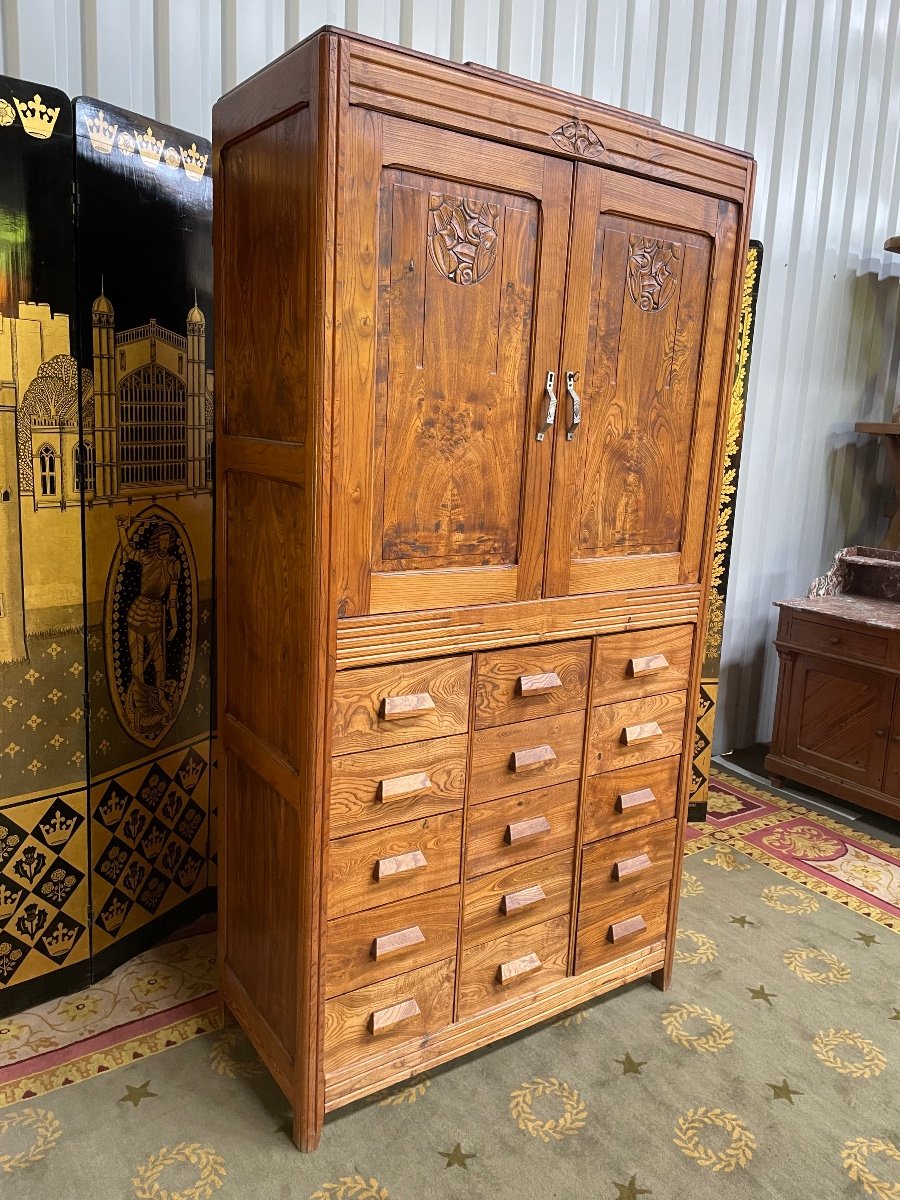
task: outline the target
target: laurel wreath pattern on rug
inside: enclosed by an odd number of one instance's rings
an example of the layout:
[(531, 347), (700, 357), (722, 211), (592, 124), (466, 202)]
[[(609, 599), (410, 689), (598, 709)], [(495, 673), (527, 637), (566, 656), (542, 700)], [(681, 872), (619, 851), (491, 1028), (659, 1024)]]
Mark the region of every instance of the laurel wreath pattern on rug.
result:
[(336, 1182), (324, 1183), (322, 1188), (311, 1194), (310, 1200), (389, 1200), (389, 1191), (374, 1178), (367, 1180), (362, 1176), (358, 1175), (342, 1177)]
[[(587, 1121), (587, 1108), (579, 1093), (568, 1084), (552, 1078), (536, 1078), (524, 1084), (511, 1094), (510, 1113), (520, 1129), (546, 1143), (579, 1133)], [(544, 1096), (556, 1097), (562, 1102), (563, 1112), (561, 1117), (542, 1120), (533, 1113), (534, 1102)]]
[(701, 932), (684, 929), (678, 929), (676, 933), (676, 941), (680, 938), (686, 939), (694, 944), (695, 949), (690, 951), (676, 949), (674, 955), (675, 962), (685, 964), (693, 965), (711, 962), (718, 956), (718, 948), (711, 938)]
[[(732, 1173), (738, 1166), (745, 1169), (756, 1147), (756, 1137), (736, 1114), (727, 1112), (720, 1108), (707, 1109), (704, 1105), (688, 1111), (676, 1122), (674, 1143), (685, 1154), (705, 1167), (711, 1167), (714, 1172)], [(724, 1151), (718, 1151), (700, 1142), (700, 1132), (707, 1127), (718, 1127), (731, 1135), (731, 1143)]]
[(397, 1106), (405, 1104), (413, 1104), (424, 1095), (430, 1086), (432, 1081), (426, 1074), (407, 1084), (402, 1084), (392, 1088), (380, 1102), (380, 1107)]
[(55, 1146), (61, 1135), (61, 1125), (52, 1112), (31, 1107), (0, 1116), (0, 1137), (15, 1128), (23, 1128), (33, 1131), (34, 1140), (30, 1146), (16, 1154), (0, 1154), (0, 1168), (5, 1173), (25, 1168), (43, 1159), (46, 1153)]
[(254, 1058), (242, 1059), (236, 1056), (235, 1051), (239, 1046), (244, 1044), (244, 1038), (235, 1030), (225, 1030), (213, 1043), (210, 1053), (210, 1063), (214, 1071), (219, 1075), (226, 1078), (249, 1078), (259, 1075), (263, 1069), (261, 1063)]
[[(888, 1063), (886, 1057), (880, 1049), (860, 1034), (846, 1029), (838, 1030), (821, 1031), (814, 1039), (812, 1045), (817, 1058), (840, 1073), (856, 1078), (867, 1078), (879, 1075)], [(863, 1056), (862, 1060), (856, 1061), (844, 1059), (835, 1053), (835, 1049), (840, 1046), (848, 1046), (859, 1050)]]
[[(149, 1157), (147, 1163), (137, 1168), (137, 1176), (132, 1181), (136, 1200), (207, 1200), (224, 1182), (226, 1173), (223, 1159), (210, 1147), (203, 1147), (198, 1143), (180, 1142), (171, 1149), (165, 1146)], [(192, 1164), (199, 1172), (198, 1180), (181, 1190), (171, 1192), (159, 1186), (159, 1178), (165, 1169), (176, 1164)]]
[(589, 1019), (590, 1013), (585, 1009), (579, 1009), (575, 1011), (559, 1017), (550, 1023), (555, 1027), (568, 1028), (580, 1025)]
[[(766, 904), (774, 909), (793, 915), (803, 915), (818, 911), (820, 907), (818, 899), (810, 893), (799, 888), (787, 885), (773, 885), (763, 890), (761, 897)], [(796, 902), (792, 903), (785, 898), (792, 897)]]
[[(820, 986), (833, 986), (849, 982), (851, 975), (849, 967), (834, 955), (821, 949), (813, 947), (799, 947), (786, 952), (783, 957), (784, 964), (794, 973), (807, 982)], [(828, 967), (828, 971), (817, 971), (806, 965), (809, 960), (822, 962)]]
[[(688, 1003), (671, 1006), (661, 1015), (662, 1024), (671, 1040), (677, 1044), (700, 1053), (707, 1052), (715, 1053), (731, 1044), (734, 1039), (734, 1031), (732, 1025), (706, 1007)], [(705, 1022), (709, 1028), (709, 1032), (705, 1034), (690, 1034), (685, 1028), (686, 1022), (693, 1018)]]
[(861, 1183), (866, 1193), (875, 1196), (879, 1200), (900, 1200), (900, 1183), (880, 1179), (868, 1166), (868, 1158), (870, 1154), (883, 1154), (896, 1162), (900, 1162), (900, 1151), (895, 1143), (883, 1139), (859, 1137), (847, 1141), (842, 1150), (842, 1163), (851, 1180)]
[(713, 850), (713, 858), (703, 858), (704, 863), (722, 868), (727, 871), (738, 870), (748, 870), (751, 864), (740, 861), (731, 846), (724, 844), (717, 844)]
[(681, 896), (685, 898), (699, 895), (704, 893), (705, 889), (701, 881), (695, 876), (687, 872), (683, 872), (682, 879)]

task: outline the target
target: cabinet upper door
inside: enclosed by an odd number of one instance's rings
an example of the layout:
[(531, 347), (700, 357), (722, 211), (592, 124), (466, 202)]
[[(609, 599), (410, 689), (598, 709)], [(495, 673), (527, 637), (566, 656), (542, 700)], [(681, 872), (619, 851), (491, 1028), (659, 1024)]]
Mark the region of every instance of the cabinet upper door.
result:
[(339, 216), (336, 311), (338, 315), (335, 364), (333, 541), (338, 579), (338, 615), (346, 616), (534, 598), (541, 594), (553, 431), (536, 437), (545, 418), (547, 372), (557, 372), (573, 167), (560, 160), (355, 108), (350, 111)]
[(575, 424), (575, 397), (567, 394), (556, 444), (547, 557), (546, 594), (561, 595), (696, 582), (699, 577), (705, 523), (710, 512), (711, 470), (733, 279), (738, 215), (734, 204), (580, 163), (577, 169), (563, 341), (561, 391), (566, 392), (566, 373), (572, 373), (572, 390), (580, 401), (580, 424)]

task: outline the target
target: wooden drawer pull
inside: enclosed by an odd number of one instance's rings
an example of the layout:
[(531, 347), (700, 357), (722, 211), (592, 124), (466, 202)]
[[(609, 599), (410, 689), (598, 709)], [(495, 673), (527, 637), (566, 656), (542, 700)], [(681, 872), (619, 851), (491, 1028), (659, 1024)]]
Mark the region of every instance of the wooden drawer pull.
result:
[(547, 899), (541, 885), (533, 885), (515, 892), (508, 893), (503, 895), (500, 904), (500, 911), (503, 916), (507, 916)]
[(533, 952), (519, 958), (499, 965), (496, 976), (498, 984), (505, 985), (517, 979), (533, 973), (542, 967), (541, 959)]
[(383, 803), (403, 799), (414, 795), (423, 794), (431, 791), (433, 786), (432, 782), (426, 772), (417, 772), (406, 775), (379, 780), (376, 793), (377, 801)]
[(559, 676), (554, 672), (546, 672), (538, 674), (518, 676), (516, 690), (519, 695), (525, 697), (545, 694), (562, 687), (562, 682)]
[(509, 770), (515, 773), (521, 773), (537, 769), (556, 761), (555, 753), (550, 745), (544, 744), (511, 753), (509, 761)]
[(645, 852), (641, 854), (627, 859), (617, 861), (612, 868), (613, 880), (620, 881), (643, 871), (652, 866), (651, 860)]
[(669, 668), (669, 662), (661, 652), (644, 657), (633, 658), (629, 660), (627, 675), (638, 677), (660, 672)]
[(656, 798), (654, 793), (649, 787), (631, 792), (620, 794), (617, 799), (616, 804), (616, 809), (619, 813), (623, 813), (631, 809), (656, 802)]
[(508, 824), (505, 831), (504, 840), (509, 846), (528, 838), (551, 832), (551, 825), (545, 816), (541, 815), (533, 818)]
[(663, 731), (657, 722), (647, 722), (637, 725), (624, 727), (621, 736), (622, 743), (628, 746), (647, 741), (663, 735)]
[(379, 717), (386, 721), (414, 718), (435, 709), (434, 701), (428, 692), (415, 694), (383, 697), (379, 709)]
[(376, 1035), (401, 1022), (420, 1014), (420, 1009), (415, 999), (411, 998), (397, 1004), (372, 1012), (368, 1019), (367, 1026), (370, 1034)]
[(640, 914), (625, 920), (612, 924), (609, 928), (607, 936), (608, 940), (614, 944), (628, 937), (646, 931), (646, 922)]
[(378, 961), (388, 955), (402, 949), (425, 942), (426, 938), (417, 924), (386, 935), (380, 936), (373, 939), (371, 950), (371, 958)]
[(379, 859), (375, 864), (374, 875), (377, 882), (389, 877), (427, 866), (427, 859), (421, 850), (416, 849), (391, 857)]

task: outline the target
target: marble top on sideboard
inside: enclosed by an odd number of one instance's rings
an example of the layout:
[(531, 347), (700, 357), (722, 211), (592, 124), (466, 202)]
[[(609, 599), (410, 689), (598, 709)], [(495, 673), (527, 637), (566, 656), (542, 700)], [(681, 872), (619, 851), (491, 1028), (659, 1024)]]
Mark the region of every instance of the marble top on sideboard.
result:
[(798, 598), (775, 601), (775, 606), (799, 612), (812, 614), (827, 618), (836, 618), (892, 630), (900, 630), (900, 602), (845, 593), (832, 596)]

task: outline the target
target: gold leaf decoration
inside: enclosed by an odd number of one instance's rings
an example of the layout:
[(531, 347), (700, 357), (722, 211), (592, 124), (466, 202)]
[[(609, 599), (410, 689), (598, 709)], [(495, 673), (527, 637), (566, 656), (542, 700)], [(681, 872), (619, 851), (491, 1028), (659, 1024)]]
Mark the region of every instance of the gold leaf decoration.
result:
[[(789, 914), (800, 915), (816, 912), (820, 908), (819, 901), (812, 894), (800, 888), (786, 885), (773, 885), (763, 890), (761, 898), (770, 907)], [(792, 897), (796, 898), (796, 903), (789, 903), (784, 897)]]
[[(674, 1143), (684, 1153), (704, 1167), (711, 1167), (714, 1172), (732, 1173), (736, 1167), (746, 1168), (756, 1147), (756, 1137), (736, 1114), (727, 1112), (720, 1108), (708, 1108), (702, 1106), (687, 1111), (676, 1123)], [(724, 1130), (731, 1135), (731, 1144), (723, 1151), (717, 1151), (701, 1143), (699, 1135), (702, 1130), (709, 1127), (716, 1127)]]
[(684, 898), (703, 894), (705, 890), (704, 886), (700, 880), (695, 876), (685, 871), (682, 876), (681, 896)]
[(732, 847), (721, 843), (716, 845), (713, 852), (714, 857), (702, 860), (707, 864), (717, 866), (727, 871), (749, 869), (749, 864), (741, 862), (737, 857)]
[(389, 1091), (380, 1102), (380, 1107), (397, 1106), (405, 1104), (414, 1104), (419, 1098), (423, 1097), (430, 1086), (432, 1081), (426, 1074), (411, 1082), (399, 1085)]
[[(553, 1078), (534, 1078), (511, 1094), (510, 1113), (520, 1129), (546, 1143), (579, 1133), (586, 1123), (587, 1117), (586, 1105), (577, 1092), (566, 1083)], [(533, 1112), (534, 1101), (544, 1096), (557, 1097), (563, 1103), (562, 1117), (540, 1120)]]
[[(203, 1147), (198, 1143), (180, 1142), (170, 1150), (165, 1146), (149, 1157), (148, 1161), (137, 1169), (137, 1176), (132, 1181), (136, 1200), (209, 1200), (215, 1190), (221, 1189), (226, 1173), (223, 1159), (211, 1147)], [(199, 1171), (198, 1180), (176, 1192), (170, 1192), (159, 1185), (159, 1177), (166, 1168), (177, 1164), (190, 1164)]]
[(61, 1125), (52, 1112), (29, 1107), (15, 1112), (0, 1115), (0, 1137), (13, 1129), (22, 1128), (32, 1131), (35, 1140), (25, 1149), (13, 1155), (0, 1153), (0, 1169), (4, 1174), (19, 1169), (23, 1169), (44, 1158), (47, 1152), (55, 1146), (61, 1135)]
[(311, 1194), (310, 1200), (389, 1200), (389, 1192), (374, 1177), (367, 1180), (362, 1176), (358, 1174), (354, 1176), (341, 1177), (337, 1182), (323, 1184), (322, 1188)]
[[(881, 1050), (858, 1033), (846, 1029), (838, 1031), (831, 1029), (818, 1033), (812, 1044), (817, 1058), (840, 1073), (855, 1078), (867, 1078), (879, 1075), (887, 1064), (887, 1059)], [(864, 1057), (858, 1061), (842, 1059), (834, 1052), (838, 1046), (850, 1046), (860, 1051)]]
[(874, 1196), (879, 1200), (900, 1200), (900, 1182), (892, 1182), (878, 1178), (868, 1166), (868, 1158), (870, 1154), (883, 1154), (896, 1162), (900, 1162), (900, 1151), (895, 1143), (883, 1139), (859, 1137), (847, 1141), (842, 1150), (842, 1163), (851, 1180), (861, 1183), (866, 1193)]
[[(675, 1005), (662, 1014), (661, 1020), (666, 1032), (673, 1042), (686, 1048), (699, 1052), (717, 1052), (732, 1043), (734, 1039), (733, 1027), (719, 1015), (702, 1006), (687, 1003), (679, 1005)], [(709, 1033), (700, 1035), (689, 1034), (685, 1029), (686, 1022), (693, 1018), (703, 1021), (709, 1028)]]
[(713, 961), (718, 955), (717, 947), (711, 938), (700, 932), (684, 929), (677, 929), (676, 939), (683, 938), (693, 943), (696, 949), (689, 951), (675, 949), (674, 958), (675, 962), (692, 965), (703, 964)]
[[(850, 968), (831, 953), (812, 947), (800, 947), (786, 952), (782, 958), (787, 968), (806, 981), (821, 986), (832, 986), (848, 982), (851, 976)], [(829, 969), (825, 971), (812, 970), (806, 963), (811, 960), (823, 962)]]
[(242, 1059), (236, 1056), (235, 1051), (243, 1043), (243, 1039), (236, 1030), (223, 1031), (213, 1044), (210, 1053), (210, 1063), (214, 1071), (219, 1075), (226, 1078), (249, 1078), (260, 1074), (263, 1066), (256, 1058)]

